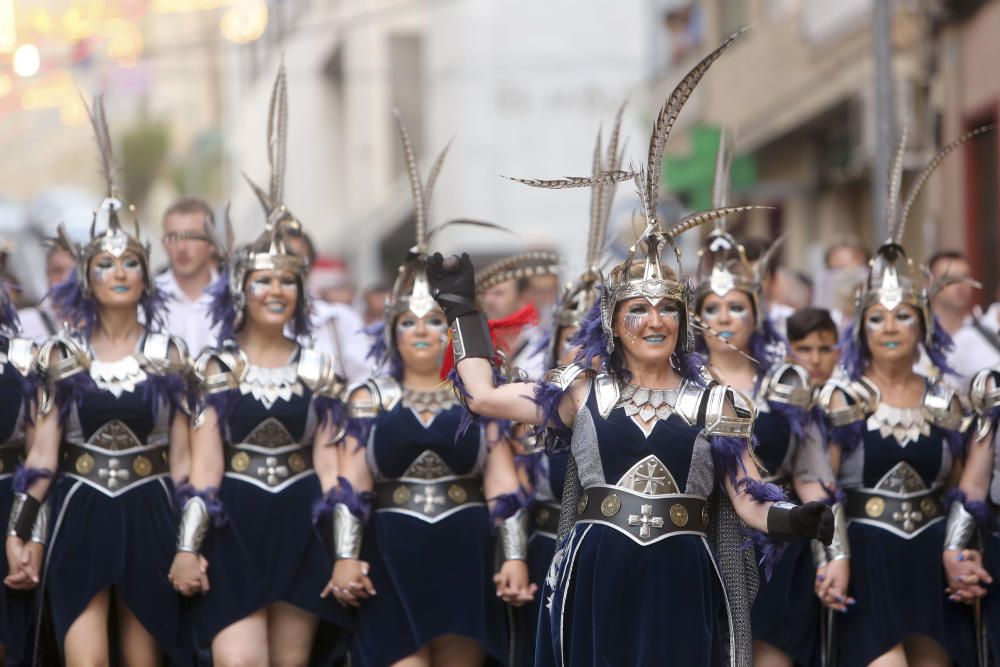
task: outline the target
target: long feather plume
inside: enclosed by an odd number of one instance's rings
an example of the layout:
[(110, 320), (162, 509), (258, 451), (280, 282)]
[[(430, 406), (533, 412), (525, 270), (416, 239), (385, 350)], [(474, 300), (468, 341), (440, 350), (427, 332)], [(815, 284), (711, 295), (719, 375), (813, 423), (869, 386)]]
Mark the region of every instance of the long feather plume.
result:
[[(590, 220), (586, 259), (588, 269), (592, 264), (592, 257), (595, 253), (595, 246), (598, 242), (595, 238), (596, 234), (602, 231), (600, 221), (601, 211), (602, 191), (607, 186), (603, 184), (594, 186), (591, 190), (590, 213)], [(604, 169), (602, 162), (602, 133), (599, 129), (592, 157), (592, 177), (597, 180)]]
[(282, 61), (272, 91), (267, 122), (268, 160), (271, 171), (269, 199), (274, 207), (283, 202), (283, 193), (287, 154), (287, 90), (285, 66)]
[[(662, 165), (664, 147), (683, 105), (687, 102), (695, 88), (710, 67), (721, 55), (724, 51), (743, 31), (743, 28), (729, 37), (718, 47), (698, 63), (678, 84), (660, 110), (656, 120), (650, 140), (646, 170), (646, 183), (647, 199), (655, 206), (658, 199), (658, 189)], [(647, 217), (653, 211), (647, 210)]]
[(729, 348), (752, 362), (756, 365), (760, 365), (760, 361), (748, 354), (744, 352), (736, 346), (731, 343), (718, 332), (706, 323), (696, 314), (690, 312), (692, 323), (694, 327), (724, 343)]
[(729, 192), (729, 185), (732, 157), (728, 130), (722, 129), (720, 136), (713, 186), (712, 201), (714, 207), (719, 208), (728, 206)]
[(787, 233), (783, 233), (775, 240), (757, 260), (755, 269), (757, 276), (757, 281), (761, 280), (772, 258), (778, 250), (783, 244), (787, 237)]
[(92, 125), (98, 146), (101, 163), (102, 175), (104, 177), (107, 197), (117, 197), (117, 187), (114, 176), (114, 169), (112, 147), (103, 100), (103, 95), (95, 94), (93, 102), (93, 107), (89, 106), (80, 94)]
[(266, 215), (270, 216), (273, 207), (272, 202), (268, 194), (263, 191), (245, 172), (241, 172), (244, 178), (251, 188), (261, 205)]
[[(453, 140), (449, 141), (440, 152), (433, 163), (427, 179), (424, 196), (425, 212), (425, 219), (429, 220), (430, 205), (435, 184), (443, 165), (446, 156)], [(418, 239), (418, 245), (422, 242)]]
[(427, 221), (425, 217), (426, 209), (424, 198), (424, 191), (417, 165), (415, 153), (409, 134), (398, 109), (393, 109), (393, 114), (396, 120), (402, 142), (404, 159), (411, 188), (411, 193), (414, 201), (416, 220), (416, 235), (418, 251), (422, 252), (426, 249), (419, 244), (426, 239)]
[(970, 139), (981, 134), (995, 130), (997, 126), (990, 124), (973, 129), (940, 149), (926, 166), (918, 175), (912, 184), (900, 212), (900, 228), (893, 240), (898, 243), (901, 241), (902, 231), (911, 209), (922, 189), (931, 175), (948, 155), (961, 145)]
[(747, 205), (743, 206), (727, 207), (709, 210), (691, 214), (682, 218), (666, 232), (669, 237), (674, 238), (691, 229), (723, 217), (753, 210), (774, 210), (769, 206)]
[[(612, 171), (620, 170), (624, 153), (624, 146), (619, 151), (620, 128), (624, 110), (627, 100), (617, 110), (609, 142), (606, 151), (606, 169)], [(610, 218), (610, 212), (616, 188), (612, 185), (601, 189), (601, 220), (602, 228), (599, 235), (601, 249), (599, 249), (591, 265), (596, 263), (603, 248), (603, 244)]]
[(598, 177), (566, 177), (562, 179), (525, 179), (514, 177), (501, 176), (504, 178), (533, 187), (547, 189), (563, 189), (585, 187), (621, 182), (634, 178), (633, 172), (617, 170), (604, 172)]
[(460, 218), (462, 219), (453, 219), (437, 225), (428, 231), (426, 242), (429, 244), (436, 234), (452, 226), (469, 226), (502, 231), (518, 236), (516, 232), (508, 228), (498, 224), (484, 221)]
[(902, 226), (897, 216), (903, 168), (903, 156), (907, 141), (909, 128), (908, 123), (903, 126), (902, 135), (899, 142), (890, 171), (888, 198), (886, 209), (886, 225), (889, 232), (888, 238), (890, 242), (902, 234)]

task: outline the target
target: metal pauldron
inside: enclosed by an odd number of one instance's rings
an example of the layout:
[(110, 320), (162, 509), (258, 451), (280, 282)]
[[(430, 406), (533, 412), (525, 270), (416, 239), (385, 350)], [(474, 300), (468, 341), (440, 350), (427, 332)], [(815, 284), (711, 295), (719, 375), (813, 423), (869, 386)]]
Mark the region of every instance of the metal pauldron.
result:
[(692, 495), (678, 494), (647, 495), (634, 492), (619, 486), (595, 485), (583, 490), (578, 503), (576, 520), (580, 523), (597, 523), (610, 526), (627, 535), (639, 545), (649, 544), (676, 533), (695, 533), (706, 534), (710, 520), (709, 511), (706, 499)]

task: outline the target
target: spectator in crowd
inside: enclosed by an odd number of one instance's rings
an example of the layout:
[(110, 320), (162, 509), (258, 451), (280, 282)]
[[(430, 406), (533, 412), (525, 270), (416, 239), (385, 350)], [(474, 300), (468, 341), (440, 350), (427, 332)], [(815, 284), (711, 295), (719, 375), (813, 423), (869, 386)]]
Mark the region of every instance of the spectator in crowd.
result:
[(329, 303), (339, 303), (352, 306), (354, 301), (355, 289), (351, 283), (348, 269), (342, 260), (324, 257), (318, 257), (312, 267), (309, 275), (308, 284), (309, 293), (319, 300)]
[(820, 386), (830, 378), (839, 361), (838, 338), (838, 329), (828, 310), (814, 307), (805, 307), (795, 312), (786, 320), (787, 334), (792, 360), (808, 370), (812, 386)]
[(854, 301), (856, 291), (867, 275), (867, 267), (870, 255), (866, 248), (855, 239), (842, 239), (831, 244), (827, 249), (824, 256), (824, 266), (815, 277), (814, 305), (830, 310), (831, 316), (840, 329), (853, 318), (855, 306)]
[[(362, 320), (353, 308), (343, 303), (326, 301), (311, 293), (311, 326), (314, 345), (319, 350), (332, 356), (340, 366), (340, 370), (351, 383), (363, 381), (370, 375), (370, 365), (366, 359), (370, 342), (368, 336), (364, 334)], [(310, 275), (318, 259), (313, 240), (305, 233), (295, 229), (286, 240), (286, 244), (290, 251), (306, 259), (306, 284), (310, 285)]]
[[(544, 343), (547, 331), (541, 326), (536, 324), (522, 327), (508, 340), (497, 341), (508, 350), (515, 366), (523, 370), (532, 378), (541, 377), (545, 370), (546, 349)], [(487, 289), (482, 297), (482, 305), (488, 319), (495, 320), (508, 318), (535, 301), (531, 278), (523, 277), (502, 282)]]
[(183, 339), (191, 356), (197, 356), (203, 348), (217, 344), (218, 328), (211, 326), (211, 298), (206, 290), (217, 277), (217, 254), (205, 227), (214, 224), (212, 209), (204, 200), (193, 197), (183, 197), (171, 204), (164, 213), (162, 242), (170, 267), (155, 278), (155, 288), (167, 296), (166, 328), (169, 333)]
[(954, 347), (947, 355), (948, 364), (957, 374), (959, 378), (948, 378), (962, 395), (967, 392), (970, 380), (979, 370), (1000, 364), (1000, 338), (996, 333), (996, 322), (983, 321), (981, 313), (975, 314), (970, 262), (962, 253), (950, 250), (936, 252), (928, 261), (928, 267), (935, 280), (945, 280), (946, 284), (932, 299), (931, 306), (938, 323), (953, 339)]
[[(56, 310), (50, 300), (44, 299), (35, 307), (26, 308), (18, 312), (24, 336), (40, 344), (61, 328), (63, 318)], [(57, 284), (66, 280), (75, 269), (76, 263), (71, 253), (60, 245), (50, 244), (46, 253), (45, 271), (48, 290)]]
[(378, 322), (382, 322), (384, 318), (386, 299), (389, 295), (389, 289), (384, 285), (376, 285), (365, 290), (363, 297), (364, 308), (363, 317), (365, 328)]

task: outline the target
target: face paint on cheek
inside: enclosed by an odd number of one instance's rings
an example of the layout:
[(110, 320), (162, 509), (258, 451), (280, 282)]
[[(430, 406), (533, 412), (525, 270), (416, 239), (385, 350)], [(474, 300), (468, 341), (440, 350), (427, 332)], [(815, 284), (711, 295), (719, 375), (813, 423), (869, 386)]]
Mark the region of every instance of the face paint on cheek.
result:
[(448, 327), (447, 323), (443, 321), (437, 322), (427, 322), (425, 325), (427, 330), (433, 333), (440, 333), (444, 334), (448, 331)]
[(252, 296), (259, 299), (263, 297), (269, 290), (270, 286), (269, 283), (262, 283), (254, 282), (249, 285), (249, 291)]
[(741, 322), (749, 320), (750, 311), (746, 309), (730, 309), (729, 312), (730, 317)]
[(868, 333), (873, 334), (880, 332), (882, 329), (884, 324), (884, 320), (878, 319), (872, 319), (870, 318), (865, 320), (865, 328)]
[(634, 333), (638, 333), (646, 324), (649, 315), (644, 311), (642, 312), (630, 312), (625, 315), (623, 323), (627, 331)]
[(114, 267), (100, 267), (96, 266), (91, 269), (91, 281), (97, 283), (105, 283), (109, 281), (114, 271)]

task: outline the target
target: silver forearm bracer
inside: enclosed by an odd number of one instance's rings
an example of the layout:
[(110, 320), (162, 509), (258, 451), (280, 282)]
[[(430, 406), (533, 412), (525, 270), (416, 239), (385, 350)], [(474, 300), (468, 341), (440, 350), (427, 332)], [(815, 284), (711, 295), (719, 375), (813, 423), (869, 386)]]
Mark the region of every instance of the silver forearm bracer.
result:
[(851, 555), (848, 534), (847, 520), (845, 506), (841, 503), (836, 503), (831, 507), (834, 517), (834, 533), (831, 543), (827, 549), (829, 561), (849, 559)]
[(498, 532), (503, 552), (504, 560), (527, 560), (529, 532), (528, 528), (529, 516), (526, 509), (521, 508), (501, 523), (498, 528)]
[(32, 542), (44, 545), (47, 544), (49, 523), (51, 508), (51, 502), (46, 502), (41, 505), (32, 528), (31, 541)]
[(946, 525), (945, 550), (964, 550), (970, 542), (976, 528), (976, 523), (974, 518), (959, 500), (955, 500), (950, 507)]
[(339, 503), (334, 506), (333, 515), (333, 542), (335, 559), (358, 559), (360, 555), (362, 540), (363, 525), (362, 520), (351, 512), (346, 504)]
[(194, 496), (187, 500), (183, 508), (179, 528), (176, 551), (181, 552), (199, 553), (210, 524), (210, 518), (206, 502), (200, 497)]

